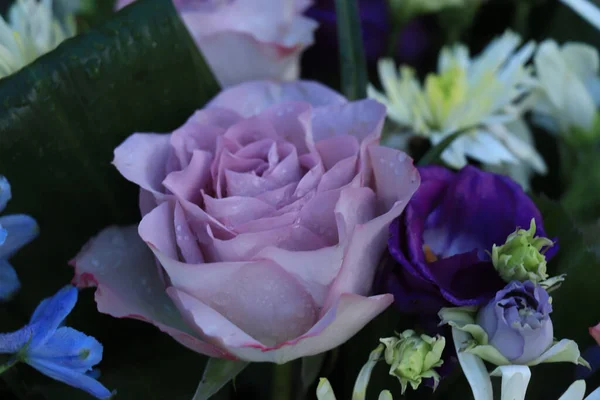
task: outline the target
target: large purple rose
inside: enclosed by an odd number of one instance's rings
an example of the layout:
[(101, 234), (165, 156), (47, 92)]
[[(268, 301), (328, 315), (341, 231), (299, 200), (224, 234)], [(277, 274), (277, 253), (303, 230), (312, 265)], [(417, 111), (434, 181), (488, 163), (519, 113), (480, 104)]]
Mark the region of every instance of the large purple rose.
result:
[(541, 215), (531, 200), (523, 191), (520, 186), (507, 177), (479, 170), (471, 166), (467, 166), (457, 173), (437, 166), (419, 168), (422, 179), (421, 186), (411, 200), (402, 216), (396, 219), (390, 226), (389, 251), (391, 256), (385, 267), (380, 280), (381, 290), (394, 293), (397, 306), (402, 312), (434, 315), (441, 307), (452, 306), (481, 305), (490, 300), (505, 284), (493, 267), (489, 253), (493, 244), (503, 244), (508, 236), (518, 227), (528, 227), (532, 218), (535, 218), (539, 236), (545, 236)]
[(245, 83), (225, 90), (171, 134), (135, 133), (116, 149), (114, 163), (123, 176), (140, 186), (140, 207), (144, 217), (138, 227), (123, 228), (111, 227), (99, 234), (75, 259), (77, 285), (97, 285), (96, 298), (99, 310), (117, 317), (137, 318), (151, 322), (191, 349), (212, 356), (281, 363), (304, 356), (316, 354), (340, 345), (393, 302), (391, 294), (368, 297), (378, 263), (385, 250), (389, 223), (399, 215), (419, 185), (419, 176), (407, 154), (378, 144), (386, 108), (372, 100), (350, 102), (326, 87), (312, 82), (275, 83), (262, 81)]

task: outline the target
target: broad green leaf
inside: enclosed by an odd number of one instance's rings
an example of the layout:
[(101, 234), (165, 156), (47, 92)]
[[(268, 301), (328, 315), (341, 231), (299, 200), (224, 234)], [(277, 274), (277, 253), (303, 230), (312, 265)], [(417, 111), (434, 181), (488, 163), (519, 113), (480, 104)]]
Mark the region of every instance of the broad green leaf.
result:
[(340, 55), (341, 81), (342, 90), (345, 96), (351, 100), (362, 99), (366, 97), (367, 79), (367, 72), (366, 61), (363, 46), (357, 0), (335, 0), (338, 38)]
[(202, 379), (199, 384), (195, 394), (192, 400), (207, 400), (216, 393), (239, 374), (242, 370), (248, 366), (249, 362), (225, 360), (226, 359), (211, 358), (206, 365)]
[(23, 289), (16, 301), (23, 306), (26, 314), (43, 298), (68, 281), (73, 274), (66, 264), (89, 238), (107, 225), (131, 223), (140, 219), (137, 204), (137, 188), (120, 176), (111, 164), (113, 149), (135, 131), (166, 132), (180, 126), (196, 109), (200, 108), (219, 91), (218, 85), (170, 0), (143, 0), (122, 10), (111, 19), (81, 35), (67, 41), (53, 51), (22, 70), (0, 81), (0, 172), (11, 181), (13, 196), (8, 211), (30, 214), (38, 220), (42, 233), (32, 244), (21, 250), (13, 260), (23, 282)]

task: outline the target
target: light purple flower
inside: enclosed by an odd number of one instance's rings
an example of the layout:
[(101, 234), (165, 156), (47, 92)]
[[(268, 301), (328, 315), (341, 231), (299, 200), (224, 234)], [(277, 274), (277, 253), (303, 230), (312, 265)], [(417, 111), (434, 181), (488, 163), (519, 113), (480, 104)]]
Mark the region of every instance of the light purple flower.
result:
[[(124, 177), (141, 186), (140, 203), (143, 219), (139, 226), (139, 238), (135, 228), (109, 228), (94, 239), (76, 258), (76, 283), (99, 286), (96, 296), (99, 310), (117, 317), (129, 316), (150, 321), (192, 349), (208, 355), (279, 363), (329, 350), (347, 340), (391, 303), (392, 295), (368, 297), (377, 264), (385, 249), (389, 223), (400, 214), (419, 184), (419, 175), (406, 153), (378, 145), (385, 114), (384, 106), (372, 100), (350, 102), (326, 87), (312, 82), (275, 83), (262, 81), (247, 83), (226, 90), (170, 135), (140, 133), (132, 135), (116, 149), (114, 163)], [(160, 263), (158, 271), (149, 246)]]
[(477, 323), (487, 333), (489, 344), (496, 348), (501, 354), (514, 364), (525, 364), (537, 358), (545, 352), (553, 343), (553, 325), (549, 315), (552, 311), (552, 306), (550, 302), (550, 297), (544, 288), (529, 281), (521, 282), (513, 281), (497, 293), (494, 299), (479, 311), (477, 318)]
[[(173, 0), (183, 21), (202, 52), (216, 77), (222, 86), (229, 86), (246, 81), (262, 79), (294, 80), (299, 78), (300, 56), (307, 47), (313, 43), (317, 23), (301, 14), (311, 5), (311, 0), (232, 0), (228, 1), (214, 0)], [(135, 1), (133, 0), (118, 0), (117, 10)]]

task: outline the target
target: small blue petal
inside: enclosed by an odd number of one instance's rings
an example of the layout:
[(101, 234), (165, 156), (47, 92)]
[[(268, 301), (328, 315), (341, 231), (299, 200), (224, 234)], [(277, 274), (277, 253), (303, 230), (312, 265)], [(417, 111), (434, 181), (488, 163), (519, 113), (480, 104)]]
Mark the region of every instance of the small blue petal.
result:
[(0, 224), (7, 232), (6, 240), (4, 242), (0, 247), (0, 259), (9, 259), (17, 250), (31, 241), (39, 234), (39, 229), (35, 220), (31, 216), (20, 214), (17, 214), (0, 217)]
[(4, 176), (0, 176), (0, 212), (2, 212), (5, 208), (8, 202), (11, 198), (11, 189), (10, 185), (8, 181)]
[(17, 331), (10, 333), (0, 334), (0, 354), (16, 354), (28, 343), (32, 336), (32, 331), (30, 326), (27, 326)]
[(6, 229), (3, 228), (1, 224), (0, 225), (0, 247), (5, 241), (7, 236), (7, 232)]
[(5, 260), (0, 259), (0, 301), (4, 301), (8, 300), (19, 290), (21, 285), (15, 270), (9, 263)]
[(31, 341), (30, 346), (34, 349), (43, 344), (52, 336), (63, 321), (72, 310), (77, 302), (78, 292), (76, 288), (68, 284), (53, 296), (44, 300), (39, 304), (30, 320), (30, 325), (34, 330), (34, 336)]
[(111, 396), (111, 392), (99, 382), (88, 375), (80, 373), (71, 369), (44, 359), (33, 359), (27, 362), (28, 364), (42, 373), (54, 379), (85, 391), (98, 399), (109, 399)]
[(85, 373), (92, 370), (93, 366), (99, 363), (102, 358), (103, 347), (96, 339), (72, 328), (68, 327), (61, 327), (49, 338), (47, 342), (35, 348), (31, 347), (27, 348), (26, 362), (33, 359), (42, 360), (59, 364), (62, 366), (68, 367), (80, 373)]

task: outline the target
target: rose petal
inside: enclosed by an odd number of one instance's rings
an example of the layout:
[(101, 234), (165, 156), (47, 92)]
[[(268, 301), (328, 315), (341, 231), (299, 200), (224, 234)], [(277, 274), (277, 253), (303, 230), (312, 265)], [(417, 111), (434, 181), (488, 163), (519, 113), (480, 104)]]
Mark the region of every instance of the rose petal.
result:
[(204, 257), (200, 248), (196, 237), (190, 228), (184, 211), (180, 204), (176, 202), (174, 212), (174, 218), (176, 242), (182, 258), (185, 262), (195, 264), (204, 262)]
[(243, 360), (258, 362), (275, 362), (281, 364), (301, 357), (318, 354), (336, 347), (345, 342), (369, 322), (389, 306), (393, 301), (393, 296), (385, 295), (370, 297), (364, 297), (352, 294), (343, 294), (325, 316), (318, 321), (308, 332), (296, 339), (271, 347), (262, 346), (247, 335), (242, 332), (234, 325), (198, 300), (184, 292), (171, 288), (169, 292), (173, 299), (180, 304), (180, 308), (188, 311), (188, 321), (193, 321), (204, 334), (219, 343), (230, 352)]
[(75, 268), (73, 283), (80, 287), (97, 286), (95, 297), (99, 311), (120, 318), (132, 318), (142, 320), (153, 324), (185, 346), (197, 352), (214, 357), (231, 358), (226, 352), (204, 341), (187, 326), (172, 301), (166, 294), (163, 284), (157, 273), (154, 257), (137, 233), (137, 227), (132, 226), (124, 228), (109, 227), (88, 242), (72, 262)]
[(187, 200), (191, 202), (198, 203), (202, 196), (202, 191), (208, 188), (211, 183), (210, 167), (212, 160), (212, 154), (205, 151), (198, 150), (194, 150), (189, 164), (182, 170), (169, 173), (162, 184), (173, 193), (179, 200)]
[(276, 246), (283, 249), (298, 251), (316, 250), (325, 247), (329, 245), (322, 236), (317, 235), (310, 230), (298, 224), (290, 224), (292, 225), (276, 226), (259, 231), (255, 231), (248, 233), (242, 233), (231, 239), (225, 240), (220, 240), (209, 234), (211, 241), (207, 243), (207, 249), (211, 254), (211, 260), (218, 261), (239, 261), (251, 259), (256, 254), (266, 246)]
[(263, 111), (260, 115), (271, 121), (279, 137), (294, 145), (298, 151), (300, 155), (309, 152), (309, 143), (307, 143), (307, 121), (309, 121), (312, 110), (312, 106), (308, 103), (304, 102), (296, 102), (288, 101), (282, 103), (276, 104)]
[(260, 251), (255, 257), (258, 259), (263, 259), (272, 260), (283, 268), (287, 272), (296, 278), (299, 282), (312, 297), (318, 307), (322, 307), (324, 303), (329, 289), (329, 285), (333, 282), (341, 266), (343, 253), (340, 246), (332, 246), (310, 251), (290, 251), (275, 247), (267, 247)]
[[(371, 213), (375, 213), (375, 204), (364, 206), (362, 214), (357, 208), (355, 198), (365, 198), (365, 188), (348, 188), (343, 190), (336, 208), (340, 241), (345, 247), (344, 262), (341, 270), (333, 284), (325, 305), (330, 305), (339, 294), (345, 292), (364, 294), (370, 292), (376, 267), (387, 244), (388, 228), (392, 220), (400, 215), (411, 197), (418, 187), (420, 180), (410, 158), (400, 159), (396, 156), (395, 163), (375, 166), (375, 186), (383, 204), (389, 202), (395, 191), (397, 201), (386, 213), (373, 219)], [(403, 170), (407, 180), (390, 179), (389, 176), (396, 176), (395, 170)], [(389, 185), (384, 191), (384, 185)]]
[(162, 198), (164, 191), (162, 184), (167, 172), (165, 168), (170, 149), (169, 143), (170, 135), (146, 133), (135, 133), (127, 138), (124, 142), (115, 149), (113, 163), (118, 170), (125, 178), (151, 193), (158, 198)]
[[(258, 114), (275, 104), (281, 103), (287, 101), (300, 101), (307, 102), (314, 107), (318, 107), (333, 104), (343, 104), (347, 102), (342, 96), (320, 83), (307, 81), (299, 81), (291, 83), (282, 82), (278, 83), (271, 81), (255, 81), (240, 84), (223, 91), (218, 95), (206, 106), (207, 108), (220, 107), (232, 110), (246, 117)], [(241, 63), (246, 67), (245, 62)], [(228, 59), (228, 64), (232, 61)]]
[[(368, 155), (370, 158), (373, 171), (374, 179), (373, 185), (377, 194), (378, 206), (378, 212), (383, 213), (390, 209), (395, 202), (399, 200), (407, 202), (419, 186), (421, 181), (420, 176), (417, 170), (413, 165), (412, 159), (403, 152), (390, 148), (377, 145), (368, 146)], [(406, 193), (410, 193), (407, 198)]]
[(348, 135), (344, 135), (342, 136), (337, 136), (326, 138), (316, 142), (315, 146), (320, 155), (326, 170), (330, 170), (342, 160), (359, 155), (359, 143), (356, 137)]
[(322, 192), (340, 188), (351, 183), (357, 172), (357, 166), (358, 156), (352, 156), (338, 162), (322, 176), (317, 188), (317, 192)]
[(231, 196), (226, 198), (216, 199), (205, 194), (203, 197), (206, 211), (207, 213), (221, 222), (225, 225), (234, 229), (238, 225), (251, 221), (266, 217), (273, 214), (275, 210), (272, 206), (258, 199), (250, 197)]
[(299, 283), (272, 261), (262, 260), (247, 262), (227, 262), (196, 265), (184, 264), (167, 257), (155, 248), (151, 248), (167, 272), (174, 288), (192, 296), (220, 314), (263, 345), (272, 346), (303, 334), (313, 325), (318, 312), (312, 299)]
[(362, 141), (375, 133), (379, 136), (386, 116), (386, 107), (374, 100), (367, 99), (343, 104), (337, 103), (331, 103), (323, 107), (315, 108), (312, 115), (312, 137), (315, 143), (325, 139), (337, 136), (351, 135)]

